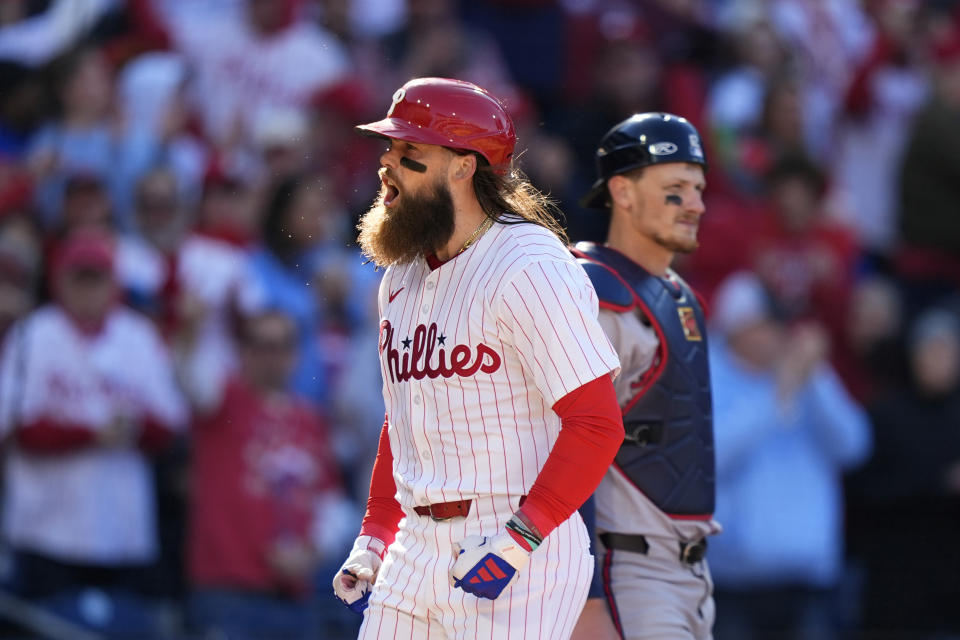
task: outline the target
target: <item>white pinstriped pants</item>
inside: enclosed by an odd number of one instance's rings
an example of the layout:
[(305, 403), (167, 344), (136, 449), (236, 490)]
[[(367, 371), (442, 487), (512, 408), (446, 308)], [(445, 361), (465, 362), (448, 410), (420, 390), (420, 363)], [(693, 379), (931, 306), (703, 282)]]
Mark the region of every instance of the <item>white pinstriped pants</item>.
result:
[(459, 640), (486, 639), (565, 640), (569, 637), (584, 605), (594, 566), (589, 550), (586, 528), (577, 512), (548, 535), (516, 582), (495, 600), (482, 599), (452, 587), (448, 573), (454, 561), (452, 544), (470, 535), (495, 536), (517, 507), (515, 499), (485, 497), (475, 500), (467, 517), (438, 522), (407, 509), (395, 541), (390, 547), (372, 591), (359, 636), (360, 640), (389, 639)]

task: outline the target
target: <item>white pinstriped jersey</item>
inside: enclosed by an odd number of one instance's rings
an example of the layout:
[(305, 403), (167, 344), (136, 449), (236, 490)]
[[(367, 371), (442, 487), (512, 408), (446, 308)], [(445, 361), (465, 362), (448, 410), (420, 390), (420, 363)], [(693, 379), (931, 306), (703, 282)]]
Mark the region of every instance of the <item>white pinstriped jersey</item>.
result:
[[(177, 387), (167, 350), (153, 325), (145, 318), (121, 306), (110, 312), (101, 331), (93, 337), (82, 334), (58, 306), (44, 306), (28, 316), (8, 335), (0, 362), (0, 435), (8, 436), (17, 425), (44, 417), (81, 425), (99, 431), (119, 414), (136, 420), (149, 415), (173, 429), (184, 427), (189, 414)], [(54, 456), (36, 456), (12, 446), (4, 470), (3, 530), (6, 540), (18, 548), (37, 551), (66, 561), (117, 564), (151, 561), (157, 550), (153, 481), (147, 459), (134, 446), (109, 448), (93, 446)]]
[(432, 271), (424, 259), (386, 269), (380, 288), (380, 353), (384, 397), (389, 419), (388, 429), (399, 502), (408, 507), (488, 495), (521, 496), (530, 490), (558, 435), (561, 421), (551, 407), (566, 394), (599, 376), (620, 370), (618, 358), (597, 321), (598, 301), (592, 284), (561, 242), (549, 230), (534, 224), (496, 224), (466, 251)]

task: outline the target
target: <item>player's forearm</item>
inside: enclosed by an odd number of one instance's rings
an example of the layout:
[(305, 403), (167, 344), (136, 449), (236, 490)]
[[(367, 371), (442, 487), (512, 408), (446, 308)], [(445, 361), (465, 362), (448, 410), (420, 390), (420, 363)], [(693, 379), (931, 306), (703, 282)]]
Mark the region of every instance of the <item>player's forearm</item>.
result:
[(388, 418), (385, 419), (380, 436), (377, 454), (373, 469), (366, 512), (362, 522), (360, 534), (376, 537), (388, 545), (393, 541), (404, 513), (396, 499), (396, 487), (393, 477), (393, 462), (388, 433)]
[(17, 444), (23, 449), (35, 454), (48, 455), (64, 453), (96, 445), (96, 432), (86, 425), (72, 424), (50, 418), (37, 418), (18, 427), (14, 433)]
[(173, 428), (162, 421), (156, 418), (148, 416), (142, 421), (140, 433), (138, 437), (138, 445), (142, 451), (148, 454), (156, 454), (161, 452), (168, 448), (173, 442), (175, 437), (175, 432)]
[(811, 387), (813, 413), (816, 418), (813, 422), (820, 443), (826, 453), (844, 467), (851, 468), (867, 458), (872, 448), (872, 438), (870, 422), (866, 413), (849, 394), (832, 368), (823, 365), (813, 376)]
[(615, 456), (624, 436), (621, 415), (610, 376), (604, 375), (570, 393), (555, 404), (554, 409), (561, 418), (562, 429), (520, 512), (539, 530), (544, 537), (583, 504), (596, 488)]

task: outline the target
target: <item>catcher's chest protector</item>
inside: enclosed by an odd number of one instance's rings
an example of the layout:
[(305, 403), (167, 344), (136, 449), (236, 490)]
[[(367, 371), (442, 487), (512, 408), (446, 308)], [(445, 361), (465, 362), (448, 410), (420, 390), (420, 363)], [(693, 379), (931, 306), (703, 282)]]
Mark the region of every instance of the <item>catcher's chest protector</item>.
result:
[(614, 462), (640, 490), (669, 516), (712, 516), (715, 502), (715, 460), (713, 440), (712, 407), (704, 313), (692, 289), (671, 271), (666, 278), (655, 277), (615, 250), (591, 243), (578, 243), (574, 252), (593, 283), (603, 306), (627, 313), (642, 312), (658, 335), (660, 344), (656, 358), (648, 371), (634, 386), (635, 395), (623, 407), (625, 439)]

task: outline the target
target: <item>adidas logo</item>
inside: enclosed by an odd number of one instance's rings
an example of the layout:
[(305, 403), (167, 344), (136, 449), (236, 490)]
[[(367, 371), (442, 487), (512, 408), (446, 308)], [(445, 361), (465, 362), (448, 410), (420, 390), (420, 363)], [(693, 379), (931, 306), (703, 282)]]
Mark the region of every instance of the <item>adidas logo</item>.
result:
[(506, 574), (498, 567), (492, 558), (488, 557), (484, 564), (469, 581), (471, 584), (477, 584), (489, 582), (506, 578)]

